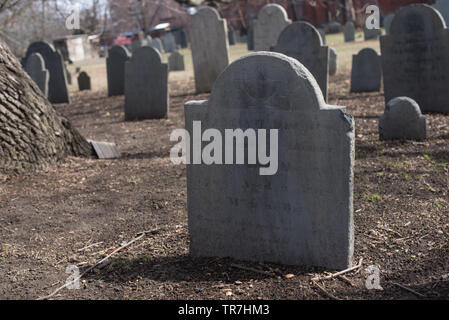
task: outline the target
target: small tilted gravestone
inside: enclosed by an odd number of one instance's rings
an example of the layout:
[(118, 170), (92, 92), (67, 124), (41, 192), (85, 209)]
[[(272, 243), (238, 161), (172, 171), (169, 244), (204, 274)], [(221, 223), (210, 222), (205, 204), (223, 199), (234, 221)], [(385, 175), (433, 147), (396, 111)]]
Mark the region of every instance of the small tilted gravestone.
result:
[(49, 72), (45, 67), (45, 62), (41, 54), (37, 53), (33, 53), (27, 58), (25, 69), (28, 74), (38, 86), (43, 94), (47, 98), (48, 96)]
[(327, 102), (329, 57), (329, 46), (323, 46), (320, 35), (316, 28), (306, 22), (294, 22), (286, 27), (279, 36), (277, 44), (273, 49), (273, 51), (281, 53), (296, 59), (301, 63), (312, 73), (319, 85)]
[[(295, 59), (273, 52), (260, 52), (247, 55), (232, 63), (218, 78), (208, 101), (192, 101), (185, 104), (185, 126), (191, 137), (198, 136), (198, 120), (204, 134), (213, 132), (215, 148), (209, 148), (210, 155), (214, 154), (214, 161), (210, 164), (197, 164), (187, 163), (187, 196), (190, 239), (190, 252), (193, 256), (214, 257), (230, 257), (243, 260), (272, 262), (293, 265), (319, 266), (334, 269), (344, 269), (352, 266), (354, 241), (353, 220), (353, 202), (354, 122), (352, 117), (344, 112), (345, 107), (330, 106), (325, 103), (320, 89), (311, 73)], [(260, 154), (278, 154), (275, 173), (273, 163), (261, 159), (238, 164), (227, 162), (229, 149), (234, 155), (256, 154), (256, 144)], [(248, 137), (247, 143), (226, 143), (225, 132), (253, 129), (253, 138)], [(219, 159), (215, 158), (217, 147), (220, 151), (228, 149)], [(267, 135), (256, 143), (256, 136), (263, 136), (262, 131)], [(269, 143), (271, 152), (261, 151), (266, 149)], [(263, 169), (272, 172), (260, 174)], [(191, 139), (190, 145), (199, 143)], [(210, 145), (205, 144), (203, 152)]]
[(392, 13), (385, 16), (383, 21), (384, 27), (386, 31), (386, 35), (389, 35), (390, 33), (390, 31), (391, 23), (394, 17), (394, 13), (393, 15)]
[(130, 58), (130, 54), (128, 50), (123, 46), (113, 46), (108, 52), (108, 56), (106, 60), (107, 66), (108, 93), (108, 96), (115, 96), (124, 94), (125, 70), (125, 64)]
[(177, 51), (175, 51), (169, 56), (168, 61), (169, 71), (183, 71), (185, 70), (184, 57), (182, 54)]
[(353, 55), (352, 63), (351, 80), (351, 87), (350, 91), (355, 93), (360, 92), (367, 92), (380, 91), (381, 86), (382, 70), (381, 66), (380, 57), (374, 49), (370, 48), (363, 48), (357, 55)]
[(367, 28), (365, 24), (363, 28), (364, 35), (364, 39), (365, 41), (369, 40), (378, 39), (382, 32), (381, 29), (375, 29), (377, 28), (369, 29)]
[(255, 20), (254, 25), (254, 51), (270, 51), (272, 47), (276, 44), (279, 36), (284, 28), (291, 24), (291, 20), (289, 20), (286, 10), (281, 6), (277, 4), (266, 4), (258, 13), (257, 20)]
[(330, 47), (329, 50), (329, 75), (335, 75), (337, 72), (338, 59), (338, 55), (335, 49)]
[(26, 56), (25, 65), (29, 57), (34, 53), (40, 53), (45, 62), (45, 66), (49, 72), (50, 78), (48, 88), (48, 100), (53, 103), (69, 103), (70, 101), (69, 92), (67, 84), (67, 80), (64, 68), (65, 68), (64, 62), (61, 55), (56, 51), (52, 45), (46, 42), (34, 42), (28, 47)]
[(395, 97), (402, 96), (410, 97), (417, 102), (423, 112), (432, 112), (449, 113), (449, 32), (441, 15), (433, 7), (423, 4), (414, 4), (400, 9), (395, 15), (390, 28), (390, 35), (381, 37), (380, 42), (381, 46), (385, 99), (386, 103)]
[(351, 21), (347, 21), (344, 26), (343, 30), (344, 34), (344, 41), (347, 42), (354, 42), (355, 40), (355, 27), (353, 22)]
[(384, 114), (379, 119), (379, 130), (380, 140), (426, 140), (426, 118), (421, 113), (420, 107), (414, 100), (407, 97), (397, 97), (388, 102)]
[(90, 90), (91, 90), (91, 79), (87, 73), (83, 71), (78, 75), (78, 77), (77, 79), (78, 83), (79, 91)]
[(201, 93), (210, 92), (215, 81), (218, 76), (225, 68), (229, 63), (229, 48), (227, 31), (226, 26), (226, 20), (220, 18), (218, 11), (210, 7), (204, 7), (195, 14), (192, 19), (189, 30), (194, 70), (196, 92)]
[(143, 46), (135, 52), (130, 60), (126, 62), (125, 71), (125, 121), (135, 120), (163, 118), (167, 116), (168, 108), (168, 65), (162, 62), (162, 56), (157, 50), (149, 46)]

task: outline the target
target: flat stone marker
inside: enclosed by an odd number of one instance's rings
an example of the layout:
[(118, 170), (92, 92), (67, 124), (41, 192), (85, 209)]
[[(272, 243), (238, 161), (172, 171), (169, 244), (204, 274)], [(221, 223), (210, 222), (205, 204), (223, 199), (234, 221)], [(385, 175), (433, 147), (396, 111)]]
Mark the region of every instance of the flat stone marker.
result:
[(351, 82), (351, 92), (367, 92), (380, 91), (381, 86), (382, 70), (381, 65), (380, 58), (375, 50), (371, 48), (365, 48), (360, 51), (357, 55), (353, 55), (352, 63)]
[[(325, 103), (320, 89), (311, 73), (296, 60), (275, 52), (260, 52), (247, 55), (232, 63), (218, 78), (208, 101), (190, 101), (185, 106), (185, 126), (191, 137), (191, 144), (198, 143), (193, 134), (194, 121), (201, 121), (201, 132), (212, 128), (225, 139), (224, 129), (258, 130), (255, 136), (260, 136), (261, 130), (266, 129), (266, 140), (260, 138), (258, 150), (268, 147), (265, 142), (269, 141), (271, 152), (278, 151), (278, 171), (272, 175), (260, 175), (264, 166), (259, 164), (209, 164), (187, 164), (187, 197), (191, 256), (230, 257), (243, 260), (275, 262), (290, 265), (320, 266), (335, 269), (343, 269), (352, 266), (354, 240), (353, 221), (353, 202), (354, 124), (352, 117), (344, 112), (344, 107), (329, 106)], [(233, 144), (233, 154), (245, 154), (256, 146), (256, 137), (247, 139), (247, 143)], [(271, 139), (271, 129), (278, 130), (279, 140)], [(220, 142), (216, 148), (223, 148)], [(224, 155), (217, 162), (225, 159)]]
[(354, 42), (355, 40), (355, 27), (353, 22), (351, 21), (347, 21), (344, 26), (343, 30), (344, 34), (344, 41), (347, 42)]
[(177, 49), (176, 41), (174, 35), (171, 33), (167, 33), (160, 37), (161, 42), (162, 40), (163, 47), (165, 52), (171, 52), (169, 53), (176, 51)]
[(386, 103), (396, 97), (403, 96), (408, 97), (416, 101), (420, 107), (422, 112), (432, 112), (449, 113), (449, 32), (441, 15), (433, 7), (422, 4), (414, 4), (400, 9), (395, 15), (390, 28), (390, 35), (381, 37), (380, 41), (381, 47), (385, 97)]
[(167, 116), (169, 99), (168, 92), (168, 65), (162, 62), (162, 57), (157, 50), (149, 46), (145, 46), (137, 50), (126, 64), (125, 69), (125, 121), (131, 120), (150, 119), (163, 118)]
[(382, 32), (381, 29), (367, 29), (365, 25), (364, 25), (363, 29), (364, 35), (364, 39), (365, 41), (369, 40), (378, 39)]
[(120, 158), (121, 155), (117, 149), (116, 145), (114, 143), (102, 142), (95, 141), (91, 140), (87, 140), (93, 147), (96, 154), (99, 159), (111, 159)]
[(384, 114), (379, 119), (379, 130), (380, 140), (393, 140), (397, 139), (402, 140), (426, 140), (426, 118), (421, 113), (419, 105), (413, 100), (407, 97), (396, 97), (387, 104)]
[(286, 10), (281, 6), (277, 4), (267, 4), (259, 11), (257, 19), (254, 23), (254, 51), (270, 51), (272, 47), (276, 45), (279, 36), (284, 28), (290, 24), (291, 24), (291, 20), (289, 20)]
[(169, 56), (168, 61), (169, 71), (181, 71), (185, 70), (184, 60), (184, 56), (178, 52), (176, 51)]
[(433, 6), (442, 16), (445, 21), (446, 25), (448, 24), (449, 20), (449, 1), (447, 0), (436, 0), (435, 4)]
[(48, 98), (49, 75), (49, 71), (45, 67), (45, 62), (41, 54), (37, 53), (33, 53), (27, 58), (25, 69), (28, 74), (38, 86), (45, 97)]
[(226, 19), (221, 19), (218, 12), (214, 9), (210, 7), (204, 7), (193, 16), (189, 31), (191, 46), (194, 70), (196, 93), (210, 92), (218, 76), (229, 63), (229, 49), (226, 23)]
[(62, 58), (60, 54), (55, 50), (53, 46), (46, 42), (33, 42), (28, 48), (26, 56), (26, 61), (34, 53), (39, 53), (44, 58), (45, 64), (50, 76), (48, 90), (48, 100), (53, 103), (69, 103), (70, 101), (69, 93), (67, 85), (67, 80), (66, 75), (64, 70), (65, 66)]
[(113, 46), (108, 52), (108, 56), (106, 60), (107, 66), (108, 93), (108, 96), (115, 96), (124, 94), (125, 70), (125, 64), (130, 58), (130, 54), (128, 50), (123, 46)]
[(329, 48), (329, 75), (334, 75), (337, 73), (338, 55), (335, 49), (330, 47)]
[(320, 86), (325, 99), (327, 102), (329, 61), (329, 46), (323, 46), (321, 38), (317, 29), (307, 22), (294, 22), (286, 27), (279, 36), (277, 44), (273, 49), (273, 51), (281, 53), (296, 59), (304, 65), (312, 74)]
[(389, 14), (384, 17), (384, 22), (383, 22), (385, 30), (386, 30), (386, 35), (389, 35), (390, 33), (390, 31), (391, 23), (394, 17), (394, 14)]
[(77, 79), (79, 88), (79, 91), (90, 90), (91, 90), (91, 79), (87, 73), (83, 71), (84, 72), (80, 72)]

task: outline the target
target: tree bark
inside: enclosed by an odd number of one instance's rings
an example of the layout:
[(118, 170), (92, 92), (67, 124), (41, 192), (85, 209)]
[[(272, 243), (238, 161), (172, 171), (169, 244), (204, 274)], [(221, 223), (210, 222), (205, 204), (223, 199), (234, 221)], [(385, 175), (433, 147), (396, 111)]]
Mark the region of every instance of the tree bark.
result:
[(42, 94), (39, 88), (23, 69), (4, 41), (0, 38), (0, 172), (33, 170), (44, 168), (56, 163), (68, 156), (88, 156), (93, 154), (92, 146), (71, 125), (67, 119), (58, 115), (49, 102)]

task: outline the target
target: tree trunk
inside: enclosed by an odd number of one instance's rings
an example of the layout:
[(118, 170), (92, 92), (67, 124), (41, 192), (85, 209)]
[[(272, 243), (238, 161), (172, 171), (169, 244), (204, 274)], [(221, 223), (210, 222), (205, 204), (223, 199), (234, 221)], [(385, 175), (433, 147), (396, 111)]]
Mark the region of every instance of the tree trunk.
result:
[(70, 122), (56, 113), (52, 106), (42, 94), (39, 88), (23, 69), (4, 41), (0, 39), (0, 171), (4, 172), (11, 171), (20, 171), (44, 168), (70, 155), (75, 156), (88, 156), (93, 154), (91, 145), (80, 135), (76, 129), (72, 128)]

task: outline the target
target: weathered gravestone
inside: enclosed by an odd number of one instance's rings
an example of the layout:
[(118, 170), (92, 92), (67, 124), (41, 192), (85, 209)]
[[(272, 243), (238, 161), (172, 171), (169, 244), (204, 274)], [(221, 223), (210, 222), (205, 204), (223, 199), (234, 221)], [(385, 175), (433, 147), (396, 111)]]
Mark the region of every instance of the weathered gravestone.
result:
[(149, 45), (156, 49), (162, 54), (164, 52), (163, 50), (163, 46), (161, 40), (158, 38), (154, 38), (149, 41)]
[(91, 79), (87, 73), (83, 71), (84, 72), (80, 72), (77, 79), (78, 83), (79, 91), (90, 90), (91, 90)]
[(235, 45), (236, 43), (236, 39), (235, 32), (232, 26), (230, 24), (228, 27), (228, 39), (229, 45)]
[(430, 6), (422, 4), (414, 4), (401, 9), (396, 13), (391, 25), (390, 35), (381, 37), (381, 58), (383, 69), (385, 100), (387, 102), (396, 97), (401, 96), (409, 97), (416, 101), (423, 112), (434, 112), (449, 113), (449, 31), (445, 27), (444, 21), (440, 14)]
[(168, 61), (169, 71), (181, 71), (185, 70), (184, 60), (184, 56), (178, 52), (176, 51), (169, 56)]
[(448, 24), (449, 20), (449, 1), (447, 0), (436, 0), (436, 1), (433, 7), (437, 10), (439, 11), (445, 21), (446, 25)]
[(351, 92), (365, 92), (380, 91), (382, 74), (382, 70), (381, 65), (380, 58), (375, 50), (371, 48), (365, 48), (360, 51), (357, 55), (353, 55), (352, 63), (351, 80)]
[(128, 50), (123, 46), (113, 46), (108, 52), (108, 56), (106, 60), (107, 66), (108, 93), (109, 96), (113, 96), (120, 95), (124, 94), (125, 70), (125, 63), (130, 59), (130, 55)]
[(329, 75), (334, 75), (337, 73), (338, 55), (335, 49), (330, 47), (329, 50)]
[(33, 53), (27, 58), (25, 69), (28, 74), (38, 86), (45, 97), (48, 97), (49, 73), (49, 72), (45, 67), (45, 62), (41, 54), (37, 53)]
[(329, 66), (329, 46), (323, 46), (321, 38), (317, 29), (307, 22), (294, 22), (285, 28), (279, 36), (277, 44), (272, 50), (294, 58), (300, 62), (312, 73), (319, 85), (326, 101), (327, 101), (328, 76)]
[(355, 40), (355, 27), (353, 22), (351, 21), (347, 21), (343, 28), (344, 36), (344, 41), (347, 42), (354, 42)]
[(171, 33), (167, 33), (160, 37), (160, 39), (162, 42), (165, 52), (171, 52), (169, 53), (176, 51), (177, 49), (176, 41), (174, 35)]
[(215, 81), (218, 76), (229, 63), (228, 42), (226, 24), (226, 20), (220, 18), (219, 13), (214, 9), (210, 7), (206, 7), (199, 10), (193, 17), (190, 27), (190, 38), (195, 78), (196, 93), (210, 92)]
[(341, 29), (341, 24), (337, 22), (332, 22), (327, 25), (327, 29), (328, 33), (332, 34), (339, 33)]
[(388, 102), (384, 114), (379, 119), (379, 130), (380, 140), (392, 140), (396, 139), (413, 140), (426, 140), (426, 118), (421, 113), (419, 105), (413, 100), (407, 97), (398, 97)]
[(383, 21), (384, 27), (386, 31), (386, 35), (389, 35), (390, 33), (390, 31), (391, 23), (394, 17), (394, 14), (389, 14), (385, 16)]
[[(210, 164), (187, 164), (187, 181), (188, 215), (190, 238), (190, 253), (194, 256), (214, 256), (256, 261), (266, 261), (294, 265), (324, 266), (333, 269), (342, 269), (352, 266), (353, 248), (353, 202), (354, 125), (352, 117), (344, 112), (344, 107), (329, 106), (325, 103), (318, 85), (308, 70), (296, 60), (281, 54), (271, 52), (251, 53), (233, 63), (219, 76), (208, 101), (192, 101), (185, 104), (186, 128), (192, 138), (190, 145), (199, 143), (198, 120), (207, 142), (213, 135), (214, 155), (223, 149), (232, 150), (232, 154), (221, 155)], [(218, 164), (235, 155), (250, 159), (256, 148), (264, 155), (268, 144), (272, 154), (279, 154), (277, 172), (273, 174), (272, 164), (259, 155), (259, 160), (247, 161), (243, 164)], [(225, 131), (236, 134), (238, 128), (248, 133), (247, 142), (222, 141)], [(271, 175), (261, 175), (262, 169), (271, 170)], [(278, 130), (278, 139), (274, 138), (273, 130)], [(253, 129), (253, 135), (246, 129)]]
[(364, 35), (364, 39), (365, 41), (368, 40), (378, 39), (378, 38), (381, 34), (382, 33), (381, 29), (375, 29), (377, 28), (369, 29), (367, 28), (365, 24), (363, 28)]
[(276, 44), (279, 36), (284, 28), (290, 24), (291, 24), (291, 20), (288, 19), (287, 13), (283, 7), (277, 4), (267, 4), (259, 11), (257, 19), (254, 23), (254, 51), (270, 51), (272, 47)]
[(70, 101), (65, 72), (65, 66), (63, 60), (61, 56), (53, 47), (53, 46), (46, 42), (33, 42), (28, 48), (26, 56), (26, 62), (33, 53), (39, 53), (43, 57), (45, 64), (50, 76), (48, 88), (48, 100), (53, 103), (69, 103)]
[(177, 46), (183, 48), (187, 48), (187, 38), (183, 27), (176, 27), (171, 29), (171, 33), (173, 34)]
[(167, 64), (162, 63), (162, 57), (157, 50), (149, 46), (145, 46), (137, 50), (126, 64), (125, 69), (125, 120), (133, 120), (146, 119), (163, 118), (167, 116), (168, 108), (168, 68)]

